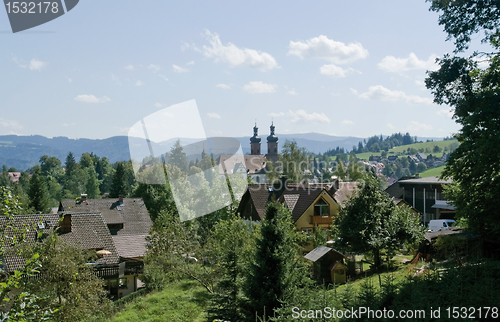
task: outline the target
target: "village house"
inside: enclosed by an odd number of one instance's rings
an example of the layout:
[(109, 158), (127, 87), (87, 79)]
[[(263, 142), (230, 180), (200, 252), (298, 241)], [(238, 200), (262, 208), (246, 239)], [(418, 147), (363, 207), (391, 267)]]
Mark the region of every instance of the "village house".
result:
[[(358, 182), (342, 182), (336, 181), (332, 183), (324, 184), (290, 184), (284, 179), (275, 184), (253, 184), (249, 185), (242, 198), (238, 207), (237, 212), (245, 219), (256, 221), (260, 221), (264, 219), (266, 206), (267, 202), (277, 201), (285, 206), (291, 213), (296, 229), (308, 234), (312, 234), (319, 227), (325, 228), (329, 229), (333, 222), (333, 218), (337, 216), (340, 209), (357, 187)], [(305, 247), (304, 252), (310, 251), (313, 247)]]
[(437, 177), (433, 177), (421, 178), (417, 176), (413, 178), (402, 178), (385, 190), (391, 196), (398, 199), (402, 199), (422, 214), (422, 222), (426, 224), (433, 219), (454, 219), (455, 213), (454, 207), (444, 199), (443, 192), (443, 186), (452, 182), (449, 180), (443, 180)]
[[(117, 250), (102, 214), (98, 213), (86, 213), (68, 214), (43, 214), (21, 215), (14, 216), (12, 220), (12, 226), (20, 229), (30, 227), (35, 227), (26, 231), (25, 243), (33, 244), (40, 242), (50, 233), (54, 231), (58, 228), (58, 233), (63, 240), (70, 245), (78, 247), (84, 250), (90, 250), (99, 256), (94, 262), (89, 264), (95, 268), (95, 274), (106, 281), (106, 288), (110, 297), (119, 297), (119, 291), (126, 291), (133, 292), (133, 286), (128, 290), (129, 285), (125, 281), (126, 276), (137, 273), (119, 262), (121, 261)], [(4, 249), (3, 260), (3, 269), (7, 272), (12, 272), (21, 268), (25, 265), (26, 260), (8, 248)], [(6, 229), (5, 234), (7, 235), (15, 233), (10, 229)], [(38, 238), (38, 233), (41, 233), (42, 239)]]
[[(85, 194), (77, 200), (69, 199), (60, 201), (58, 212), (61, 215), (76, 215), (84, 213), (96, 213), (101, 214), (117, 254), (121, 271), (115, 273), (109, 283), (112, 291), (112, 296), (122, 297), (137, 290), (137, 288), (142, 286), (142, 282), (138, 278), (143, 269), (143, 259), (146, 252), (146, 238), (149, 233), (152, 223), (144, 202), (141, 198), (126, 198), (120, 197), (117, 199), (108, 198), (100, 199), (87, 199)], [(119, 286), (117, 290), (116, 285)]]

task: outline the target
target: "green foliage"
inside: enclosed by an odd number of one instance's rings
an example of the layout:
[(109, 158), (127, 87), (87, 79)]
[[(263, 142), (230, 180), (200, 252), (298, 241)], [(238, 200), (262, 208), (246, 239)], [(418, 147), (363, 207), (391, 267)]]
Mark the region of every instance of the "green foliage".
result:
[(309, 168), (309, 164), (308, 153), (306, 149), (302, 147), (299, 147), (295, 141), (290, 141), (286, 140), (281, 150), (281, 153), (279, 157), (279, 161), (276, 162), (276, 170), (286, 177), (290, 182), (301, 182), (304, 176), (304, 171)]
[[(186, 155), (183, 151), (183, 149), (180, 143), (180, 140), (177, 140), (173, 147), (171, 149), (170, 153), (167, 154), (166, 158), (166, 162), (168, 165), (172, 165), (178, 167), (181, 171), (186, 172), (187, 172), (188, 168), (188, 163)], [(204, 168), (203, 166), (202, 169)]]
[(58, 310), (53, 317), (55, 321), (80, 321), (92, 317), (105, 317), (112, 307), (102, 286), (102, 280), (95, 275), (92, 267), (85, 263), (92, 262), (92, 258), (95, 254), (90, 255), (78, 248), (65, 243), (56, 233), (52, 233), (40, 244), (35, 247), (33, 251), (40, 254), (40, 266), (39, 273), (36, 279), (31, 280), (27, 286), (33, 294), (37, 294), (43, 297), (42, 303)]
[[(497, 0), (473, 0), (469, 1), (433, 1), (430, 9), (440, 13), (439, 22), (448, 34), (448, 39), (454, 38), (457, 53), (467, 49), (473, 35), (484, 32), (482, 41), (489, 44), (493, 52), (487, 53), (475, 53), (468, 57), (445, 55), (439, 62), (440, 69), (429, 73), (426, 82), (427, 88), (431, 89), (436, 103), (449, 105), (454, 111), (454, 119), (463, 127), (455, 137), (461, 144), (450, 156), (443, 174), (443, 178), (453, 178), (458, 188), (448, 195), (455, 206), (458, 217), (467, 218), (470, 228), (491, 238), (500, 239), (500, 200), (498, 196), (500, 192), (500, 127), (499, 91), (500, 79), (500, 21), (498, 14), (500, 8)], [(478, 61), (487, 66), (484, 70), (479, 68)]]
[(111, 319), (98, 321), (121, 322), (143, 321), (154, 322), (187, 322), (201, 322), (206, 321), (206, 308), (209, 297), (207, 291), (196, 282), (183, 279), (168, 284), (163, 290), (149, 294), (146, 296), (136, 298)]
[(210, 251), (200, 241), (200, 236), (197, 234), (198, 230), (198, 222), (194, 221), (181, 222), (178, 215), (170, 213), (167, 211), (162, 211), (154, 222), (150, 234), (147, 238), (148, 242), (148, 251), (144, 259), (146, 268), (151, 276), (144, 276), (147, 282), (146, 287), (150, 289), (154, 289), (153, 281), (163, 279), (158, 273), (162, 271), (166, 274), (165, 279), (169, 281), (181, 277), (187, 277), (197, 281), (211, 293), (213, 293), (214, 282), (215, 277), (211, 268), (201, 263), (202, 258), (208, 258)]
[(85, 185), (85, 190), (89, 199), (93, 199), (100, 198), (99, 181), (98, 181), (96, 172), (95, 172), (94, 168), (88, 168), (87, 171), (87, 181)]
[(216, 319), (231, 321), (240, 321), (244, 320), (242, 285), (244, 281), (244, 272), (247, 260), (254, 246), (252, 234), (250, 230), (251, 226), (236, 216), (232, 218), (220, 222), (214, 227), (209, 246), (214, 255), (209, 259), (214, 262), (214, 273), (220, 277), (217, 282), (214, 288), (214, 292), (211, 296), (210, 304), (208, 312), (208, 321), (212, 321)]
[(365, 180), (361, 185), (359, 190), (349, 199), (345, 207), (341, 210), (339, 215), (335, 220), (335, 224), (339, 241), (339, 245), (343, 248), (355, 252), (372, 252), (374, 256), (375, 266), (377, 267), (381, 265), (380, 250), (385, 249), (391, 252), (400, 247), (406, 242), (412, 242), (423, 238), (423, 229), (419, 224), (419, 218), (413, 215), (409, 209), (405, 207), (398, 207), (386, 193), (380, 189), (378, 181), (374, 176), (367, 176)]
[(248, 299), (247, 306), (247, 317), (251, 322), (255, 316), (264, 317), (272, 316), (274, 310), (291, 303), (296, 292), (306, 286), (309, 281), (307, 269), (299, 256), (297, 243), (300, 238), (292, 223), (290, 212), (279, 203), (268, 203), (266, 210), (265, 218), (262, 223), (261, 232), (256, 241), (256, 245), (248, 271), (244, 287), (245, 294)]
[[(43, 321), (49, 319), (54, 311), (50, 307), (43, 304), (41, 297), (31, 292), (27, 287), (28, 282), (30, 277), (39, 272), (40, 267), (39, 254), (35, 252), (30, 258), (27, 258), (25, 266), (22, 268), (13, 272), (8, 276), (3, 276), (0, 281), (0, 297), (2, 300), (0, 307), (0, 316), (2, 320), (11, 321)], [(14, 196), (9, 188), (5, 187), (0, 187), (0, 216), (1, 220), (0, 231), (0, 255), (7, 251), (12, 252), (16, 251), (14, 247), (24, 244), (27, 230), (32, 229), (30, 226), (16, 227), (12, 221), (14, 216), (22, 212), (22, 208), (16, 196)]]
[(30, 180), (30, 184), (28, 194), (30, 202), (29, 206), (35, 210), (44, 213), (48, 211), (49, 203), (46, 186), (45, 182), (41, 175), (41, 171), (39, 166), (36, 166), (34, 170), (33, 174)]
[(120, 195), (125, 197), (128, 193), (129, 192), (127, 183), (127, 179), (125, 169), (125, 164), (122, 162), (118, 162), (116, 167), (116, 171), (113, 176), (112, 183), (110, 188), (110, 192), (109, 196), (114, 198), (118, 198)]

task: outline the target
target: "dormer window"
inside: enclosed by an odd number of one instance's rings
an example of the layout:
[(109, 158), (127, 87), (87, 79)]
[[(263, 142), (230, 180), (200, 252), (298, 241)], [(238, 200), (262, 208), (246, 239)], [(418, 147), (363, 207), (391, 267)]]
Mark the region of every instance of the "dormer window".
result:
[(317, 216), (328, 216), (329, 214), (329, 207), (328, 203), (325, 202), (324, 199), (321, 198), (314, 206), (314, 215)]

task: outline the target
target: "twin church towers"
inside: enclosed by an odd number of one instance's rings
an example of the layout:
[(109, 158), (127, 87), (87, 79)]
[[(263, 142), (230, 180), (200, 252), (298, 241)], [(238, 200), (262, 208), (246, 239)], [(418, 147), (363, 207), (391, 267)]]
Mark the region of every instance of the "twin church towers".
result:
[[(278, 138), (275, 134), (275, 127), (272, 122), (272, 124), (270, 127), (270, 134), (267, 138), (267, 152), (266, 156), (267, 160), (276, 161), (278, 160)], [(255, 123), (254, 129), (254, 135), (250, 138), (251, 148), (251, 155), (261, 155), (261, 139), (258, 135), (258, 128)]]

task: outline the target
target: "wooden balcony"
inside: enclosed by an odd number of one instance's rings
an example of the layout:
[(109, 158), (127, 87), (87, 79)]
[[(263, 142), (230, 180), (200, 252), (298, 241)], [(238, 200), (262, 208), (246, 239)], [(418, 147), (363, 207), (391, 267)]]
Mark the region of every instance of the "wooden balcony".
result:
[(310, 219), (311, 217), (310, 223), (314, 225), (317, 224), (332, 224), (333, 220), (334, 219), (330, 216), (311, 216)]

